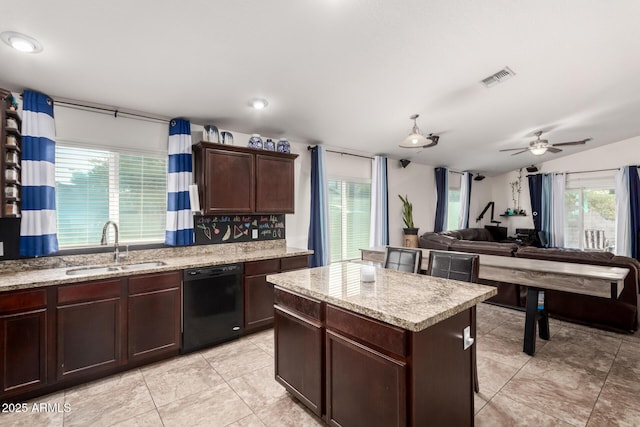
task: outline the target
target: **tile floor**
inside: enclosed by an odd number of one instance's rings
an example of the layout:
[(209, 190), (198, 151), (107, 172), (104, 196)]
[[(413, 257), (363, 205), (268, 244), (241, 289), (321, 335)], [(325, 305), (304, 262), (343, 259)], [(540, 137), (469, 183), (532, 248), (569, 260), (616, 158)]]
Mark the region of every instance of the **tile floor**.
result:
[[(475, 396), (476, 426), (581, 426), (640, 425), (640, 335), (619, 335), (550, 319), (551, 341), (538, 340), (535, 358), (522, 353), (523, 313), (485, 304), (478, 306), (478, 367), (481, 392)], [(269, 330), (220, 346), (144, 367), (36, 399), (36, 403), (58, 403), (61, 409), (68, 403), (69, 411), (0, 415), (0, 426), (259, 426), (317, 426), (323, 424), (287, 393), (273, 378), (273, 332)]]

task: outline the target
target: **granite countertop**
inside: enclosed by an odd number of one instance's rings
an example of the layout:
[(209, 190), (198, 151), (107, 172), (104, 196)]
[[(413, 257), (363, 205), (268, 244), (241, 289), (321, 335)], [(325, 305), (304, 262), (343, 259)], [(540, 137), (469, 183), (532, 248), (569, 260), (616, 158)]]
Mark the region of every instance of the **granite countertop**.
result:
[[(317, 268), (267, 275), (267, 281), (284, 288), (381, 321), (414, 332), (418, 332), (473, 306), (497, 294), (496, 287), (475, 284), (385, 269), (356, 262), (343, 262)], [(361, 268), (375, 269), (375, 282), (361, 282)]]
[[(172, 271), (200, 267), (305, 255), (310, 255), (312, 251), (305, 249), (293, 248), (282, 245), (263, 246), (239, 245), (210, 245), (218, 248), (209, 248), (205, 246), (182, 248), (170, 248), (157, 250), (141, 251), (141, 255), (132, 251), (129, 259), (123, 259), (119, 265), (156, 261), (163, 261), (165, 265), (127, 271), (123, 270), (94, 274), (67, 275), (67, 270), (90, 266), (116, 266), (111, 260), (112, 253), (107, 254), (100, 257), (85, 256), (79, 260), (69, 261), (69, 257), (51, 257), (59, 260), (49, 260), (48, 265), (42, 265), (37, 268), (30, 266), (27, 262), (12, 261), (11, 269), (5, 267), (2, 271), (0, 282), (0, 292), (90, 281), (94, 280), (151, 273)], [(107, 262), (94, 262), (98, 260)]]

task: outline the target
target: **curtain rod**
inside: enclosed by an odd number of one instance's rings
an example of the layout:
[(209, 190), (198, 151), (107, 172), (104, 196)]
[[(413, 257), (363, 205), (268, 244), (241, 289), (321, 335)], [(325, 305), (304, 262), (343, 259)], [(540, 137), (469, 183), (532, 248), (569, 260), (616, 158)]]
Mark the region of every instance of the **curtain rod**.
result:
[[(564, 172), (555, 172), (555, 174), (572, 174), (591, 173), (597, 172), (612, 171), (617, 171), (621, 168), (608, 168), (608, 169), (588, 170), (584, 171)], [(640, 165), (636, 165), (636, 167), (640, 169)]]
[[(373, 158), (369, 156), (366, 156), (355, 154), (344, 152), (336, 151), (327, 149), (324, 151), (329, 152), (344, 155), (346, 155), (363, 158), (371, 160)], [(317, 146), (307, 146), (307, 150), (311, 150)]]
[[(116, 108), (99, 106), (82, 103), (81, 101), (72, 100), (63, 98), (58, 99), (51, 97), (54, 101), (54, 103), (63, 106), (84, 111), (89, 110), (98, 111), (104, 113), (112, 113), (116, 119), (119, 114), (129, 116), (129, 117), (147, 120), (165, 123), (170, 123), (172, 120), (150, 116), (138, 113), (129, 112), (125, 111), (121, 111)], [(23, 98), (23, 93), (21, 93), (19, 97)]]
[(170, 123), (171, 120), (146, 115), (142, 114), (129, 112), (125, 111), (121, 111), (117, 108), (101, 107), (75, 102), (68, 101), (62, 100), (56, 100), (54, 97), (54, 102), (59, 105), (79, 110), (93, 110), (105, 113), (112, 113), (116, 119), (120, 115), (125, 115), (129, 117), (165, 123)]

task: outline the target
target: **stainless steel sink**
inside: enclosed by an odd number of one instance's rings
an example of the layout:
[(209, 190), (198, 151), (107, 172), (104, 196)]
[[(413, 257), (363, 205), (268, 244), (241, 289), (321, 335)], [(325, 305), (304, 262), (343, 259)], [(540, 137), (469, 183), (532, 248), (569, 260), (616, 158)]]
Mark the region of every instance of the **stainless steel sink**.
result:
[(166, 263), (162, 261), (150, 261), (146, 262), (131, 264), (104, 266), (94, 266), (74, 268), (66, 271), (66, 275), (88, 275), (103, 274), (121, 271), (134, 271), (143, 270), (166, 265)]
[(157, 267), (166, 265), (166, 263), (162, 261), (152, 261), (148, 262), (144, 262), (133, 264), (129, 264), (121, 265), (120, 268), (124, 271), (139, 270)]
[(113, 272), (120, 271), (120, 268), (116, 266), (97, 266), (93, 267), (84, 267), (67, 270), (66, 275), (82, 275), (101, 274)]

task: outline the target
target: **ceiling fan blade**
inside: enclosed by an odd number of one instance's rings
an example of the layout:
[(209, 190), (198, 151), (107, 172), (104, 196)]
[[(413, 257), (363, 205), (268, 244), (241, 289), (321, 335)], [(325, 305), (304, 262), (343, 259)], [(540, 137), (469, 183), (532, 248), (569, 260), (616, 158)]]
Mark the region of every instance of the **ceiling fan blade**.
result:
[(498, 150), (501, 152), (511, 151), (524, 150), (528, 150), (528, 147), (519, 147), (521, 148), (504, 149)]
[(591, 138), (588, 138), (583, 140), (577, 141), (566, 142), (560, 143), (550, 144), (553, 146), (559, 146), (578, 145), (582, 145), (591, 140)]
[(529, 149), (527, 148), (523, 149), (521, 149), (523, 150), (512, 154), (512, 156), (516, 155), (529, 151)]
[(548, 147), (547, 150), (549, 152), (553, 153), (557, 153), (563, 151), (562, 149), (552, 147)]

